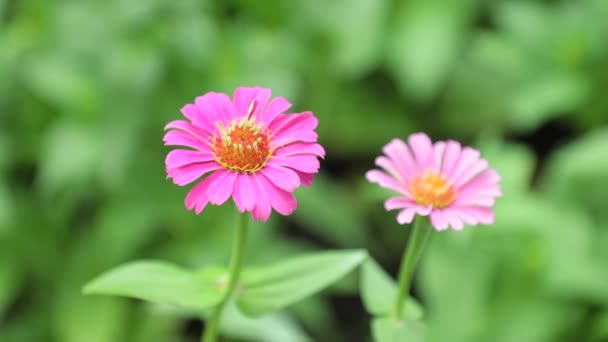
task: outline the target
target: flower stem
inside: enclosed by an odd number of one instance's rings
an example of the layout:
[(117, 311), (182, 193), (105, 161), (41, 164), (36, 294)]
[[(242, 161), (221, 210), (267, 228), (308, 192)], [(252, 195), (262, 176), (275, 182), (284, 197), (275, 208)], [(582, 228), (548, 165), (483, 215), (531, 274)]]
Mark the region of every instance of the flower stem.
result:
[(214, 309), (206, 324), (205, 332), (201, 340), (203, 342), (215, 342), (217, 338), (217, 332), (222, 313), (225, 306), (230, 299), (238, 283), (239, 278), (245, 254), (248, 231), (249, 218), (244, 214), (241, 216), (239, 228), (236, 238), (233, 243), (228, 282), (227, 289), (222, 300)]
[(399, 275), (398, 293), (396, 303), (395, 301), (394, 317), (401, 320), (405, 301), (410, 289), (413, 273), (417, 262), (420, 256), (426, 241), (431, 233), (432, 229), (428, 223), (426, 218), (417, 216), (412, 226), (412, 231), (408, 240), (408, 245), (404, 252), (400, 268)]

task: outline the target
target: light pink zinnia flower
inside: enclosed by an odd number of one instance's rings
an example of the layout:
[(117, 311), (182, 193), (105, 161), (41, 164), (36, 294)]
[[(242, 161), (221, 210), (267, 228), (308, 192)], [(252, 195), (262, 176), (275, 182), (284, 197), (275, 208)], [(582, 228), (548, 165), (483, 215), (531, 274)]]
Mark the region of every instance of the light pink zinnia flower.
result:
[(187, 104), (180, 110), (189, 121), (179, 120), (170, 122), (164, 129), (170, 130), (164, 136), (165, 145), (185, 146), (190, 149), (177, 149), (170, 152), (165, 159), (167, 176), (181, 187), (211, 173), (192, 188), (185, 199), (187, 209), (200, 213), (208, 203), (221, 206), (231, 195), (240, 213), (251, 212), (254, 220), (267, 220), (273, 208), (282, 215), (290, 215), (298, 205), (292, 191), (302, 184), (308, 187), (319, 168), (319, 157), (324, 157), (325, 152), (322, 146), (316, 143), (318, 137), (315, 131), (318, 121), (311, 112), (283, 114), (291, 105), (285, 98), (279, 97), (270, 100), (271, 89), (239, 87), (235, 90), (232, 101), (226, 94), (211, 92), (196, 98), (194, 104)]
[(396, 138), (382, 148), (385, 156), (378, 156), (374, 163), (386, 171), (374, 170), (368, 171), (366, 176), (369, 181), (377, 183), (382, 187), (395, 191), (400, 195), (388, 199), (385, 203), (386, 210), (400, 209), (396, 220), (401, 224), (411, 223), (416, 214), (424, 216), (430, 215), (430, 221), (436, 230), (444, 230), (450, 227), (460, 231), (464, 225), (489, 224), (494, 223), (494, 212), (492, 208), (497, 197), (501, 196), (500, 177), (496, 171), (488, 168), (488, 162), (480, 157), (480, 152), (469, 147), (462, 148), (458, 142), (450, 140), (446, 142), (440, 141), (433, 144), (425, 133), (417, 133), (409, 136), (407, 144)]

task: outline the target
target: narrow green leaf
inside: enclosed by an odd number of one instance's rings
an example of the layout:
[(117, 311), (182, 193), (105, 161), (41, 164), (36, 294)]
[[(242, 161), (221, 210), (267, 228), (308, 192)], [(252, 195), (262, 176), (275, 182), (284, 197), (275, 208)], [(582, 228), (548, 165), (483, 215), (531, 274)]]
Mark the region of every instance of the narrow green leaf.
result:
[(136, 261), (118, 267), (103, 274), (86, 285), (82, 291), (86, 294), (92, 294), (113, 295), (131, 297), (158, 303), (171, 304), (194, 309), (203, 309), (219, 304), (225, 289), (222, 285), (222, 279), (226, 274), (225, 270), (216, 267), (204, 269), (196, 274), (166, 262), (154, 261)]
[[(395, 304), (395, 299), (397, 291), (397, 286), (394, 280), (372, 259), (368, 259), (362, 266), (361, 277), (361, 293), (364, 305), (368, 312), (376, 316), (382, 316), (390, 314)], [(423, 307), (411, 297), (406, 300), (404, 314), (405, 318), (415, 320), (422, 318), (423, 314)]]
[(372, 332), (375, 342), (420, 342), (425, 341), (425, 333), (426, 327), (421, 321), (409, 320), (396, 320), (392, 318), (375, 318), (372, 323)]
[(322, 252), (298, 257), (280, 262), (270, 266), (246, 271), (243, 280), (243, 288), (237, 298), (237, 304), (244, 313), (251, 316), (257, 316), (280, 309), (307, 297), (334, 283), (356, 267), (366, 258), (366, 252), (362, 250), (347, 250), (343, 251)]

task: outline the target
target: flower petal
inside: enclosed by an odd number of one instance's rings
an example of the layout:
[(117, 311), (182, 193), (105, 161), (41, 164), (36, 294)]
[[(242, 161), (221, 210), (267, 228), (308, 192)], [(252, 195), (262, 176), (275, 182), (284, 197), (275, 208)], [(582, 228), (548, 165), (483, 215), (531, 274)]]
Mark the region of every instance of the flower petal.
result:
[(289, 192), (293, 192), (301, 183), (300, 178), (296, 172), (292, 169), (273, 164), (269, 164), (259, 171), (264, 174), (273, 184), (282, 189)]
[(180, 149), (176, 149), (169, 152), (165, 160), (165, 163), (168, 169), (173, 169), (187, 165), (195, 163), (199, 163), (213, 161), (215, 160), (213, 155), (209, 152), (203, 151), (196, 151)]
[(265, 125), (267, 128), (277, 116), (283, 113), (291, 107), (291, 103), (288, 102), (285, 98), (281, 97), (277, 97), (272, 99), (268, 105), (260, 119)]
[(318, 123), (317, 118), (310, 112), (303, 112), (303, 113), (280, 115), (274, 120), (268, 128), (274, 136), (272, 140), (273, 146), (278, 147), (295, 142), (317, 142), (318, 136), (314, 130)]
[(442, 165), (442, 173), (447, 176), (451, 175), (453, 169), (460, 157), (461, 149), (461, 145), (457, 142), (449, 139), (446, 143), (445, 152), (444, 150)]
[(445, 230), (447, 229), (449, 224), (442, 211), (440, 210), (435, 210), (431, 212), (430, 217), (430, 221), (434, 228), (439, 231)]
[(254, 220), (267, 221), (270, 215), (271, 211), (270, 199), (269, 201), (267, 189), (263, 188), (257, 178), (263, 175), (251, 174), (250, 177), (251, 184), (255, 194), (255, 199), (256, 201), (255, 206), (252, 212), (252, 216)]
[(228, 198), (232, 195), (234, 187), (235, 180), (237, 176), (237, 172), (231, 171), (225, 171), (209, 186), (208, 191), (209, 202), (216, 205), (220, 205), (227, 201)]
[(195, 209), (195, 213), (198, 214), (205, 208), (209, 200), (208, 193), (209, 193), (208, 189), (210, 184), (211, 184), (220, 176), (225, 172), (222, 171), (218, 171), (213, 173), (204, 179), (192, 188), (187, 195), (185, 199), (185, 205), (188, 210)]
[[(202, 130), (206, 131), (207, 134), (212, 134), (216, 131), (213, 122), (207, 115), (205, 111), (201, 111), (201, 109), (194, 104), (187, 104), (181, 108), (181, 111), (184, 116), (189, 119), (192, 124), (193, 125)], [(164, 128), (167, 129), (167, 127)]]
[(212, 162), (196, 163), (191, 164), (181, 167), (173, 169), (167, 169), (168, 177), (173, 179), (173, 183), (180, 186), (183, 186), (188, 184), (199, 178), (205, 174), (209, 172), (217, 170), (222, 168), (222, 166), (213, 160)]
[(276, 157), (274, 156), (270, 159), (268, 164), (272, 164), (284, 166), (298, 171), (309, 173), (316, 173), (320, 167), (320, 163), (316, 156), (312, 155), (294, 155), (296, 156)]
[(215, 132), (215, 122), (221, 122), (226, 123), (239, 116), (233, 105), (229, 97), (225, 94), (221, 93), (210, 92), (195, 98), (195, 104), (201, 114), (202, 114), (199, 121), (201, 124), (204, 123), (210, 127), (212, 127), (212, 131)]
[(379, 170), (371, 170), (366, 173), (366, 177), (368, 181), (379, 184), (380, 186), (400, 193), (409, 198), (411, 198), (411, 196), (407, 190), (405, 186), (400, 183), (394, 178), (383, 172)]
[(238, 117), (242, 117), (248, 114), (249, 108), (254, 100), (257, 102), (256, 107), (251, 115), (260, 118), (267, 103), (271, 95), (271, 90), (267, 88), (253, 87), (240, 87), (235, 90), (233, 96), (234, 106), (238, 114)]
[(292, 193), (290, 193), (275, 186), (272, 181), (265, 176), (263, 175), (256, 177), (256, 179), (259, 182), (259, 186), (267, 191), (269, 200), (272, 207), (279, 213), (286, 216), (291, 214), (297, 207), (297, 203), (295, 198)]
[(427, 134), (421, 133), (416, 133), (409, 136), (408, 141), (419, 168), (419, 169), (424, 170), (432, 167), (434, 163), (433, 160), (434, 156), (433, 151), (433, 147), (432, 143), (430, 139)]
[(325, 152), (324, 148), (320, 145), (316, 143), (302, 143), (298, 142), (277, 148), (275, 152), (274, 151), (274, 156), (280, 157), (283, 156), (288, 156), (304, 154), (311, 154), (320, 157), (325, 157)]
[(451, 173), (445, 175), (454, 182), (455, 182), (471, 169), (479, 159), (480, 155), (480, 151), (468, 147), (463, 148), (459, 159), (456, 163)]
[(252, 212), (255, 206), (256, 201), (255, 194), (255, 190), (251, 182), (249, 174), (245, 173), (240, 173), (237, 177), (234, 186), (234, 192), (233, 199), (240, 213), (244, 213), (245, 211)]

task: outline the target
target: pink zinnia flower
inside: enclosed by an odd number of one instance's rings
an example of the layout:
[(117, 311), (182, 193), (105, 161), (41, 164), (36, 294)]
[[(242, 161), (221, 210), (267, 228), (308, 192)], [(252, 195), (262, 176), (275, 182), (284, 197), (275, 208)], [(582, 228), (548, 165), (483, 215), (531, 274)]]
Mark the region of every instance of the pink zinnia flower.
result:
[(433, 144), (428, 136), (422, 132), (410, 135), (407, 143), (396, 138), (382, 148), (385, 155), (377, 158), (375, 163), (385, 171), (373, 170), (367, 172), (366, 176), (369, 181), (397, 192), (398, 196), (390, 198), (385, 202), (386, 210), (400, 209), (396, 220), (401, 224), (411, 223), (416, 214), (424, 216), (430, 215), (430, 221), (436, 230), (444, 230), (450, 227), (460, 231), (464, 225), (489, 224), (494, 223), (494, 212), (492, 208), (497, 197), (501, 196), (500, 177), (496, 171), (488, 168), (488, 162), (480, 157), (480, 152), (469, 147), (462, 148), (458, 142), (450, 140), (446, 142), (440, 141)]
[(325, 152), (322, 146), (316, 143), (318, 137), (314, 130), (319, 122), (311, 112), (283, 114), (292, 105), (285, 99), (279, 96), (271, 100), (271, 89), (239, 87), (235, 90), (232, 101), (226, 94), (210, 92), (195, 99), (195, 103), (185, 105), (181, 111), (189, 121), (179, 120), (170, 122), (164, 129), (170, 130), (164, 136), (165, 145), (186, 146), (190, 149), (177, 149), (170, 152), (165, 159), (167, 176), (181, 187), (209, 174), (190, 190), (184, 202), (188, 209), (200, 213), (208, 203), (221, 206), (231, 196), (240, 212), (251, 212), (253, 219), (265, 221), (270, 215), (272, 207), (282, 215), (290, 215), (298, 205), (292, 191), (302, 184), (308, 187), (320, 166), (318, 157), (324, 157)]

